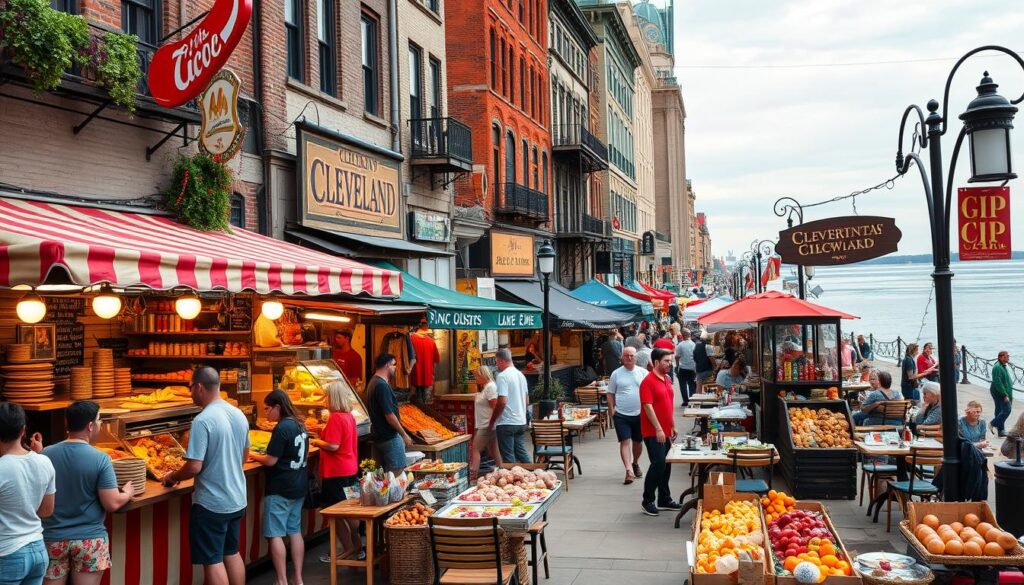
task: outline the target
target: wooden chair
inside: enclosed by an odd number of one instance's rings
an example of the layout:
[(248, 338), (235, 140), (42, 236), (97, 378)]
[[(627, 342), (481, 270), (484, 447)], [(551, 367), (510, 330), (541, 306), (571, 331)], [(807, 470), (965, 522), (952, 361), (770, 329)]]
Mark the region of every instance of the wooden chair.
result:
[(469, 518), (465, 519), (430, 517), (428, 521), (431, 547), (435, 569), (434, 585), (503, 585), (518, 584), (518, 566), (513, 563), (504, 563), (501, 552), (501, 536), (496, 518)]
[(934, 449), (911, 447), (911, 455), (905, 457), (911, 471), (909, 481), (901, 481), (889, 480), (888, 485), (886, 529), (888, 533), (891, 529), (891, 514), (892, 502), (894, 498), (899, 502), (902, 511), (905, 516), (907, 509), (907, 503), (916, 495), (923, 500), (930, 499), (938, 495), (938, 489), (932, 483), (921, 476), (917, 471), (919, 465), (931, 465), (937, 469), (942, 463), (942, 449)]
[(941, 442), (942, 436), (942, 431), (940, 423), (933, 425), (918, 425), (915, 430), (917, 435), (923, 437), (933, 438)]
[(596, 389), (578, 388), (576, 391), (576, 400), (582, 407), (589, 407), (591, 413), (596, 416), (595, 421), (587, 427), (596, 426), (599, 432), (599, 436), (603, 437), (608, 424), (608, 410), (602, 399), (601, 395)]
[(569, 432), (563, 425), (563, 420), (557, 419), (555, 420), (533, 420), (531, 432), (534, 452), (534, 460), (539, 463), (544, 463), (547, 469), (562, 470), (565, 479), (564, 486), (567, 493), (569, 489), (569, 480), (573, 473), (573, 461), (579, 462), (573, 456), (573, 449), (568, 440)]
[[(772, 489), (773, 473), (775, 457), (774, 447), (766, 447), (761, 449), (732, 449), (730, 455), (732, 460), (733, 472), (737, 475), (736, 486), (736, 492), (747, 493), (756, 493), (761, 496), (765, 496)], [(763, 468), (767, 466), (767, 482), (760, 479), (739, 479), (743, 471), (750, 471), (754, 468)]]
[(702, 393), (712, 394), (719, 395), (724, 391), (724, 387), (716, 383), (712, 382), (710, 383), (705, 383), (702, 387)]
[(911, 404), (910, 400), (893, 400), (891, 401), (882, 401), (877, 408), (868, 415), (872, 418), (882, 418), (882, 425), (892, 425), (901, 426), (906, 422), (907, 414)]
[[(869, 503), (874, 501), (877, 494), (875, 487), (876, 481), (881, 478), (890, 479), (895, 479), (897, 471), (896, 465), (893, 464), (862, 461), (861, 466), (862, 470), (860, 492), (858, 505), (862, 505), (866, 484), (868, 487), (868, 495)], [(898, 432), (898, 427), (890, 425), (878, 425), (876, 426), (866, 426), (856, 427), (855, 432), (862, 434), (873, 432)]]

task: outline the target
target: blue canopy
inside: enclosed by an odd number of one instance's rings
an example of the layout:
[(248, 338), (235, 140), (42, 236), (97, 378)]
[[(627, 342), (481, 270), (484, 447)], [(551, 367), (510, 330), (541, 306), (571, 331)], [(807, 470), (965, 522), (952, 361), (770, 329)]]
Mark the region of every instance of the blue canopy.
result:
[(570, 295), (579, 300), (602, 307), (630, 315), (639, 320), (653, 319), (656, 315), (651, 303), (630, 297), (597, 280), (592, 280), (571, 291)]

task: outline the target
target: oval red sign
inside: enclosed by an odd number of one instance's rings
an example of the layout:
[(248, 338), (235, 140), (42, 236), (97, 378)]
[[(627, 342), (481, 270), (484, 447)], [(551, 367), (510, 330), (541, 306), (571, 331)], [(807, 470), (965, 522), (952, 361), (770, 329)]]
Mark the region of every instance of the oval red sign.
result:
[(222, 68), (241, 39), (251, 18), (252, 0), (217, 0), (205, 18), (183, 39), (161, 46), (154, 55), (148, 71), (148, 83), (152, 97), (161, 105), (167, 107), (176, 107), (186, 103), (204, 91), (214, 75)]

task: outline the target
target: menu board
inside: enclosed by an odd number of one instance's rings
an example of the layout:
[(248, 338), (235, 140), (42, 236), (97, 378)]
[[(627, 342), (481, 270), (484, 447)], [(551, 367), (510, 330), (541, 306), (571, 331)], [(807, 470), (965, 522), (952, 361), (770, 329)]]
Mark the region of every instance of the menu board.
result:
[(122, 358), (127, 354), (129, 347), (129, 342), (127, 338), (116, 337), (112, 338), (101, 338), (97, 339), (98, 347), (112, 350), (113, 356), (116, 359)]
[(47, 321), (55, 324), (56, 352), (54, 367), (54, 377), (61, 377), (70, 375), (71, 367), (81, 365), (84, 360), (84, 324), (78, 323), (77, 319), (84, 309), (85, 299), (78, 297), (57, 297), (49, 296), (44, 298), (44, 302), (47, 308)]

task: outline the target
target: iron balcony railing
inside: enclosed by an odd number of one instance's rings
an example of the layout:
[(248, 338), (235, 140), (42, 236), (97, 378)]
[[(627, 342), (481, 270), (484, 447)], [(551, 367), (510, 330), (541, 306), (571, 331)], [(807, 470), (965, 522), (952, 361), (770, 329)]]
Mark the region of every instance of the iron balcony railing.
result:
[(606, 145), (602, 142), (581, 124), (563, 124), (555, 127), (553, 135), (553, 147), (582, 147), (588, 149), (598, 159), (607, 163), (608, 157), (608, 150)]
[(497, 192), (497, 199), (495, 203), (496, 212), (508, 215), (519, 216), (542, 221), (548, 219), (548, 197), (545, 193), (514, 183), (501, 183)]
[(472, 146), (472, 133), (469, 127), (450, 117), (438, 117), (432, 118), (410, 119), (410, 124), (412, 144), (412, 158), (433, 158), (450, 157), (471, 164), (473, 159)]
[(587, 214), (583, 214), (582, 219), (582, 227), (584, 233), (592, 234), (602, 236), (610, 235), (610, 222), (598, 218)]

